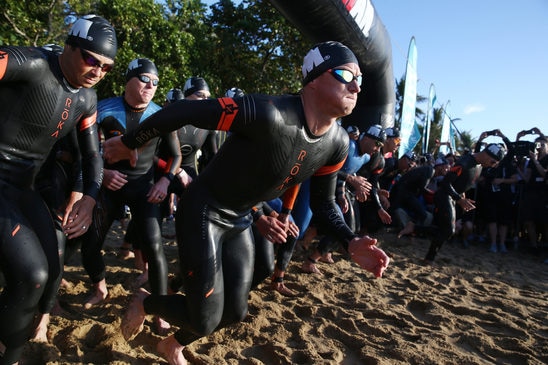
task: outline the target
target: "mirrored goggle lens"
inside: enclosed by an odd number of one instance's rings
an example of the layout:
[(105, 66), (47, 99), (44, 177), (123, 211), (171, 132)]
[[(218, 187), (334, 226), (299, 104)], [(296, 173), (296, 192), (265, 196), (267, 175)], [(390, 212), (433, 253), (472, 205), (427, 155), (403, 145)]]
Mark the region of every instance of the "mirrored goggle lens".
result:
[(362, 80), (362, 76), (354, 76), (354, 75), (351, 71), (344, 69), (335, 69), (331, 70), (332, 75), (339, 81), (342, 83), (347, 84), (353, 81), (353, 80), (357, 80), (358, 86), (361, 86)]
[(140, 81), (146, 84), (150, 82), (152, 82), (153, 86), (157, 86), (159, 82), (159, 80), (157, 79), (152, 79), (149, 77), (145, 75), (139, 75), (138, 78)]

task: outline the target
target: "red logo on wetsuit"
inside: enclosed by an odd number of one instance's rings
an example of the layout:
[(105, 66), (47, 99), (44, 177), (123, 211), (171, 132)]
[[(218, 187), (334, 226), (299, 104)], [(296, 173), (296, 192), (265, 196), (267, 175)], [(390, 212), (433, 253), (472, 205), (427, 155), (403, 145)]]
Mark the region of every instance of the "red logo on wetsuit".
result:
[(279, 191), (283, 190), (288, 187), (289, 184), (293, 181), (295, 176), (297, 176), (300, 171), (302, 164), (302, 162), (308, 153), (304, 150), (301, 150), (298, 155), (297, 160), (292, 167), (288, 176), (283, 180), (282, 184), (277, 187), (278, 192)]
[(239, 110), (239, 108), (232, 98), (225, 97), (217, 99), (223, 110), (222, 114), (220, 118), (217, 126), (217, 130), (228, 131), (230, 128)]
[(2, 79), (4, 75), (7, 68), (8, 62), (8, 54), (5, 52), (0, 52), (0, 79)]
[(56, 131), (51, 134), (52, 137), (57, 138), (58, 138), (60, 132), (63, 128), (65, 122), (69, 119), (70, 115), (70, 108), (72, 103), (72, 99), (70, 98), (66, 98), (65, 100), (65, 104), (63, 110), (61, 114), (61, 117), (58, 123), (57, 122), (57, 127)]

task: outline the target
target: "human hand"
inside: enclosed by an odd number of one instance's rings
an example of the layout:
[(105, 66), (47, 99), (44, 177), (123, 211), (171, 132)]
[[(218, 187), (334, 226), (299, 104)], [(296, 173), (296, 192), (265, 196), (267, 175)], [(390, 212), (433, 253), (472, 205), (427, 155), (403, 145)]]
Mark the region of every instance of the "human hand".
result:
[(463, 198), (459, 200), (458, 199), (457, 204), (466, 212), (467, 212), (476, 208), (474, 200), (466, 198)]
[(356, 262), (360, 267), (374, 274), (379, 279), (388, 266), (390, 259), (386, 253), (376, 246), (377, 240), (366, 235), (366, 236), (354, 238), (349, 244), (348, 250), (350, 254), (352, 261)]
[(361, 202), (366, 201), (369, 195), (372, 188), (372, 185), (365, 177), (361, 176), (350, 175), (346, 181), (354, 188), (355, 195), (357, 200)]
[(183, 169), (181, 169), (177, 175), (177, 177), (180, 181), (182, 185), (186, 188), (192, 181), (192, 177)]
[(74, 203), (68, 214), (66, 212), (63, 222), (63, 231), (69, 240), (70, 239), (76, 238), (87, 232), (92, 222), (93, 210), (96, 204), (95, 200), (89, 196), (84, 195), (81, 199)]
[(286, 213), (280, 213), (272, 212), (273, 216), (277, 218), (285, 227), (285, 230), (287, 234), (293, 237), (298, 237), (299, 233), (299, 229), (297, 225), (290, 219), (290, 215)]
[(163, 201), (167, 196), (167, 192), (170, 182), (166, 177), (162, 177), (152, 186), (146, 196), (149, 203), (159, 203)]
[(103, 172), (103, 180), (102, 184), (109, 190), (116, 191), (122, 188), (127, 182), (127, 175), (124, 174), (116, 170), (104, 169)]
[(137, 149), (131, 149), (124, 145), (121, 140), (121, 136), (116, 136), (104, 141), (103, 146), (103, 157), (108, 163), (112, 164), (119, 161), (124, 160), (129, 160), (131, 166), (135, 168), (138, 157)]
[(254, 222), (260, 234), (268, 240), (274, 243), (283, 243), (287, 240), (286, 225), (276, 217), (263, 215)]
[(392, 220), (391, 216), (390, 215), (385, 209), (381, 208), (377, 211), (379, 217), (384, 224), (391, 224)]

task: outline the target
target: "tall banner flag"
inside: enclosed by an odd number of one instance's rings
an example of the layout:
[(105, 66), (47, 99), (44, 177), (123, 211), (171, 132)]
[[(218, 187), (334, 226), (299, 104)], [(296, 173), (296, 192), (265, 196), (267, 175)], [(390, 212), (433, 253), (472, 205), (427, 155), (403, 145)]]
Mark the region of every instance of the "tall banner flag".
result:
[(426, 117), (425, 123), (423, 128), (422, 147), (422, 154), (425, 155), (428, 151), (429, 140), (431, 123), (433, 118), (434, 107), (436, 100), (436, 95), (435, 91), (434, 84), (431, 84), (430, 86)]
[(406, 153), (413, 150), (421, 137), (415, 118), (416, 101), (417, 93), (417, 50), (414, 37), (412, 37), (410, 42), (408, 54), (407, 63), (403, 101), (400, 130), (401, 142), (399, 149), (399, 155), (401, 156)]
[(440, 141), (442, 144), (439, 149), (439, 153), (444, 155), (449, 154), (450, 150), (446, 143), (449, 142), (452, 147), (454, 146), (454, 135), (451, 120), (448, 113), (449, 100), (443, 110), (444, 113), (442, 129), (440, 139)]

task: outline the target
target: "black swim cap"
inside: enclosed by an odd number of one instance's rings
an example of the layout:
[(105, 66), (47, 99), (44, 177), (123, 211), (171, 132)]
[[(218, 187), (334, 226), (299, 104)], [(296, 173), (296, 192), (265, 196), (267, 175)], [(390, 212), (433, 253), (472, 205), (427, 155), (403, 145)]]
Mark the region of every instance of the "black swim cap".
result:
[(195, 93), (196, 92), (201, 90), (210, 91), (207, 82), (201, 77), (190, 77), (185, 83), (183, 90), (184, 96), (186, 97)]
[(107, 20), (102, 17), (95, 15), (87, 15), (81, 18), (80, 18), (72, 25), (65, 43), (74, 46), (87, 50), (114, 60), (117, 52), (117, 40), (114, 28)]
[(396, 127), (390, 127), (386, 129), (385, 130), (388, 139), (389, 138), (396, 138), (400, 137), (400, 132), (398, 128)]
[(485, 151), (489, 156), (498, 161), (500, 161), (504, 158), (505, 154), (505, 150), (504, 149), (501, 145), (494, 143), (490, 143), (485, 147), (483, 151)]
[(176, 101), (184, 99), (184, 96), (182, 90), (178, 88), (174, 88), (169, 90), (166, 96), (166, 101), (170, 103), (172, 103)]
[(346, 46), (339, 42), (333, 41), (327, 41), (316, 45), (305, 55), (303, 62), (302, 69), (303, 81), (302, 79), (303, 86), (316, 78), (328, 70), (347, 63), (351, 63), (360, 64), (352, 51)]
[(137, 58), (130, 62), (126, 71), (126, 82), (130, 80), (132, 77), (136, 77), (142, 74), (147, 73), (152, 74), (158, 76), (158, 71), (154, 63), (150, 60), (146, 58)]
[(365, 133), (366, 136), (380, 142), (385, 143), (386, 139), (386, 133), (382, 127), (383, 126), (377, 125), (373, 125), (369, 127), (369, 128)]
[(226, 97), (234, 98), (235, 97), (240, 97), (244, 96), (244, 91), (236, 87), (234, 87), (229, 89), (228, 89), (225, 94)]

